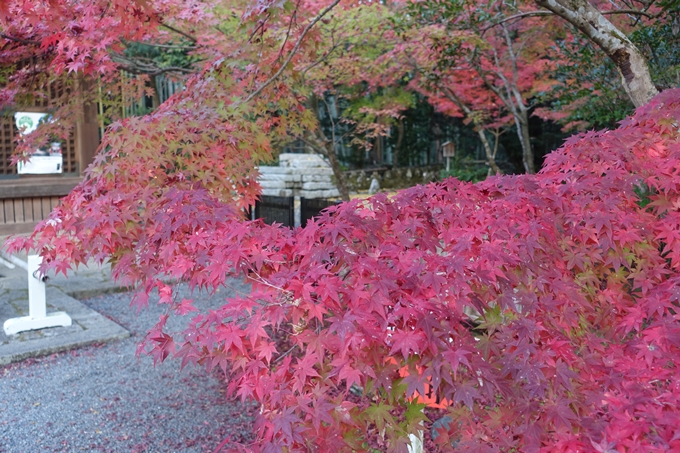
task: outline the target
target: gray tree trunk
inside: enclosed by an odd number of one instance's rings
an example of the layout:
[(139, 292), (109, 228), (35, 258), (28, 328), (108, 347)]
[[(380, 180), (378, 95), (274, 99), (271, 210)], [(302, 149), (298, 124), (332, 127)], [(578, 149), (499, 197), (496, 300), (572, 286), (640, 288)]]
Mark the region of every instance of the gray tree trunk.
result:
[(536, 4), (547, 9), (566, 20), (577, 28), (602, 49), (612, 60), (616, 65), (621, 76), (624, 89), (636, 107), (646, 104), (658, 91), (652, 81), (648, 64), (638, 49), (626, 36), (592, 5), (586, 0), (535, 0)]
[(349, 190), (347, 186), (346, 178), (336, 154), (332, 143), (322, 148), (326, 152), (322, 153), (327, 157), (336, 180), (336, 185), (340, 194), (341, 199), (346, 202), (350, 201)]
[(531, 144), (529, 130), (529, 116), (526, 108), (519, 109), (518, 113), (515, 117), (516, 126), (518, 130), (518, 136), (520, 140), (522, 148), (522, 153), (523, 165), (526, 172), (530, 174), (536, 173), (536, 170), (534, 160), (533, 148)]
[(489, 167), (493, 175), (498, 175), (502, 174), (502, 170), (497, 166), (495, 159), (494, 154), (488, 141), (486, 136), (485, 131), (480, 125), (475, 124), (474, 128), (476, 132), (477, 132), (481, 142), (482, 142)]
[[(313, 95), (309, 98), (310, 108), (316, 113), (318, 122), (316, 129), (306, 136), (298, 137), (301, 139), (317, 153), (327, 158), (333, 172), (341, 199), (346, 202), (350, 200), (349, 191), (345, 175), (335, 151), (336, 136), (335, 135), (335, 123), (331, 110), (325, 100)], [(321, 127), (319, 115), (319, 100), (323, 102), (331, 121), (331, 137), (326, 137)]]
[(405, 127), (403, 117), (399, 119), (397, 128), (398, 132), (397, 139), (393, 156), (393, 167), (395, 168), (399, 167), (399, 160), (404, 137)]

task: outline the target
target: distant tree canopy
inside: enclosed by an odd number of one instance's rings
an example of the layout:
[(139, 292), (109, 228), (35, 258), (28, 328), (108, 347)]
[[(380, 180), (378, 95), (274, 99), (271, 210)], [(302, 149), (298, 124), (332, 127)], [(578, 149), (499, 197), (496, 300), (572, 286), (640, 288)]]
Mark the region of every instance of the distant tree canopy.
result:
[[(299, 96), (334, 96), (349, 107), (333, 126), (339, 131), (331, 137), (327, 124), (317, 133), (301, 137), (288, 131), (280, 143), (305, 137), (321, 153), (335, 152), (339, 142), (355, 147), (354, 160), (363, 154), (363, 164), (384, 160), (388, 153), (379, 146), (388, 146), (398, 166), (416, 160), (403, 158), (420, 138), (403, 136), (410, 133), (399, 117), (415, 106), (413, 99), (416, 94), (427, 100), (437, 112), (461, 117), (475, 132), (488, 164), (496, 172), (493, 135), (483, 131), (506, 130), (501, 139), (513, 160), (517, 149), (525, 171), (534, 172), (540, 165), (544, 150), (534, 151), (534, 144), (542, 139), (531, 133), (542, 128), (529, 125), (532, 114), (570, 127), (612, 126), (633, 110), (612, 58), (606, 58), (596, 43), (573, 25), (549, 16), (550, 11), (535, 7), (543, 2), (473, 2), (454, 0), (447, 2), (398, 2), (385, 5), (340, 4), (309, 31), (308, 42), (299, 47), (291, 62), (300, 76), (293, 81)], [(0, 93), (0, 107), (8, 109), (27, 96), (40, 96), (56, 79), (72, 78), (77, 74), (96, 80), (97, 90), (86, 84), (68, 84), (81, 94), (67, 97), (54, 113), (66, 128), (73, 124), (74, 104), (102, 102), (103, 125), (112, 123), (125, 111), (123, 96), (156, 96), (156, 76), (185, 80), (215, 59), (226, 58), (239, 71), (251, 69), (262, 78), (284, 60), (285, 49), (292, 50), (294, 31), (302, 31), (298, 20), (321, 5), (314, 3), (287, 6), (272, 17), (272, 5), (213, 1), (199, 5), (178, 1), (161, 3), (131, 1), (89, 3), (87, 7), (75, 3), (37, 2), (28, 10), (19, 2), (5, 2), (0, 12), (3, 18), (1, 39), (4, 88)], [(594, 2), (595, 6), (623, 32), (649, 62), (654, 83), (662, 89), (678, 85), (677, 6), (673, 2), (620, 4)], [(24, 139), (17, 152), (30, 152), (41, 139), (38, 131), (33, 139)], [(261, 59), (267, 45), (276, 56), (271, 63)], [(554, 12), (569, 20), (568, 8)], [(429, 159), (423, 143), (418, 143), (425, 161)], [(120, 77), (120, 70), (143, 78)], [(344, 156), (345, 163), (352, 163), (351, 156)]]

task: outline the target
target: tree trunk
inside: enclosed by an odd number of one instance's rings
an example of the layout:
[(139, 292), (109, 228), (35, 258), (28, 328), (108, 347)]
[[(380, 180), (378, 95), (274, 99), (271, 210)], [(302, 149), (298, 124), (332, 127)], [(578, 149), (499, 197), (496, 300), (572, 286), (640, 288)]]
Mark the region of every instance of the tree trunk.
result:
[(636, 107), (646, 104), (658, 91), (652, 81), (647, 62), (635, 45), (594, 7), (587, 0), (535, 0), (536, 4), (547, 9), (566, 20), (577, 28), (602, 49), (612, 60), (616, 65), (621, 76), (624, 89)]
[(324, 147), (325, 155), (328, 159), (334, 175), (336, 180), (336, 185), (343, 201), (350, 201), (349, 191), (347, 185), (345, 175), (341, 167), (340, 163), (334, 150), (332, 144)]
[(478, 134), (483, 145), (488, 164), (490, 168), (493, 175), (498, 175), (502, 174), (502, 172), (495, 162), (495, 158), (490, 145), (486, 136), (485, 131), (481, 126), (475, 124), (474, 129)]
[(533, 152), (528, 126), (528, 108), (525, 103), (522, 93), (518, 86), (520, 78), (520, 73), (518, 63), (518, 53), (513, 47), (513, 40), (507, 27), (503, 24), (502, 28), (512, 69), (512, 78), (507, 78), (503, 72), (503, 65), (496, 50), (494, 49), (494, 59), (497, 70), (490, 72), (502, 82), (503, 86), (499, 87), (487, 78), (487, 71), (478, 64), (474, 64), (475, 69), (489, 90), (495, 94), (513, 116), (517, 131), (517, 135), (521, 145), (523, 166), (526, 173), (531, 174), (536, 172), (534, 163)]
[(373, 160), (372, 165), (381, 165), (382, 161), (381, 136), (377, 135), (374, 140), (373, 145), (371, 152), (372, 160)]
[(319, 98), (313, 95), (309, 98), (310, 107), (315, 113), (317, 117), (317, 126), (316, 131), (312, 132), (310, 138), (300, 137), (307, 145), (311, 146), (313, 150), (327, 158), (333, 172), (338, 190), (343, 201), (349, 201), (350, 198), (345, 176), (335, 152), (335, 145), (336, 141), (335, 130), (335, 123), (331, 110), (325, 100), (321, 99), (326, 107), (331, 123), (331, 135), (330, 139), (324, 134), (320, 121), (319, 115), (320, 111), (319, 106)]
[(477, 117), (471, 109), (456, 96), (454, 92), (447, 88), (439, 86), (439, 87), (447, 98), (458, 106), (468, 118), (472, 119), (474, 125), (474, 129), (478, 134), (483, 145), (488, 164), (494, 174), (502, 174), (502, 172), (496, 163), (494, 154), (486, 136), (484, 128), (479, 123)]
[(395, 145), (395, 149), (393, 155), (393, 167), (398, 169), (399, 165), (399, 158), (403, 141), (405, 129), (403, 117), (402, 116), (399, 120), (397, 128), (398, 129), (397, 140)]
[(522, 155), (523, 165), (526, 173), (532, 174), (536, 173), (534, 159), (533, 151), (530, 140), (529, 128), (528, 113), (526, 109), (520, 109), (518, 110), (519, 115), (515, 116), (515, 122), (518, 130), (517, 133), (521, 143), (522, 149)]

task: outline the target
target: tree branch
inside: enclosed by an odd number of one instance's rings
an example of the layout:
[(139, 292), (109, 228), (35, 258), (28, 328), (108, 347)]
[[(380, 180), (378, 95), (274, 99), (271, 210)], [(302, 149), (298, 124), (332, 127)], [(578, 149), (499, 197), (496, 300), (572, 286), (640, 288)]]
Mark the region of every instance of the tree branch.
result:
[(283, 72), (299, 49), (300, 46), (304, 38), (313, 26), (318, 22), (332, 9), (341, 1), (339, 0), (335, 0), (330, 5), (319, 13), (303, 30), (301, 34), (298, 38), (293, 48), (287, 58), (275, 74), (266, 81), (246, 98), (244, 102), (248, 102), (258, 95), (268, 86), (276, 80)]
[(487, 26), (481, 29), (482, 34), (488, 30), (494, 27), (513, 20), (527, 17), (546, 16), (550, 16), (554, 14), (550, 11), (539, 10), (533, 11), (519, 13), (502, 19)]
[(278, 62), (281, 57), (283, 54), (285, 47), (285, 46), (289, 39), (293, 24), (296, 22), (297, 12), (300, 4), (300, 0), (297, 0), (297, 3), (295, 9), (292, 14), (283, 44), (282, 45), (276, 60)]
[(638, 10), (632, 9), (621, 9), (619, 10), (615, 10), (601, 11), (601, 15), (605, 15), (626, 14), (644, 16), (650, 19), (653, 19), (658, 17), (664, 12), (662, 11), (656, 14), (652, 14), (645, 11)]
[(159, 24), (169, 30), (179, 34), (185, 37), (195, 43), (195, 42), (199, 41), (195, 37), (172, 26), (166, 24), (162, 22)]
[(646, 104), (658, 91), (653, 83), (648, 64), (640, 51), (630, 39), (624, 34), (587, 0), (533, 0), (537, 5), (551, 11), (573, 25), (583, 33), (595, 44), (603, 50), (616, 66), (622, 78), (622, 85), (636, 107)]
[(325, 157), (327, 157), (327, 153), (325, 147), (318, 144), (302, 136), (297, 137), (297, 138), (310, 147), (318, 154), (322, 154)]
[(144, 42), (139, 42), (139, 44), (160, 48), (169, 49), (170, 49), (193, 50), (198, 48), (198, 46), (187, 46), (177, 45), (159, 44)]
[(250, 35), (248, 39), (249, 44), (250, 43), (259, 30), (263, 28), (267, 21), (271, 16), (271, 13), (267, 13), (267, 15), (264, 19), (260, 19), (257, 24), (257, 25), (253, 31)]
[[(554, 15), (554, 12), (543, 10), (533, 11), (523, 12), (504, 18), (485, 27), (481, 31), (482, 34), (488, 30), (503, 23), (518, 19), (521, 19), (527, 17), (550, 16)], [(644, 16), (650, 19), (656, 18), (660, 16), (662, 12), (655, 14), (647, 13), (649, 12), (633, 9), (621, 9), (619, 10), (615, 10), (601, 11), (600, 13), (604, 15), (627, 14)]]
[(0, 37), (4, 38), (11, 41), (18, 42), (24, 44), (41, 45), (40, 41), (28, 40), (14, 37), (7, 35), (3, 33), (0, 33)]
[(301, 73), (302, 77), (304, 77), (308, 71), (312, 69), (327, 59), (342, 43), (338, 43), (340, 44), (334, 44), (327, 52), (314, 62), (309, 65), (302, 70)]
[(196, 71), (194, 71), (190, 69), (179, 67), (168, 67), (164, 68), (158, 68), (158, 70), (151, 72), (145, 73), (151, 76), (155, 76), (170, 72), (178, 72), (186, 74), (192, 74)]
[(116, 53), (111, 55), (113, 61), (118, 64), (120, 68), (134, 74), (146, 74), (152, 76), (156, 76), (164, 73), (173, 72), (177, 72), (187, 74), (191, 74), (195, 72), (194, 70), (187, 68), (171, 66), (172, 67), (158, 67), (152, 60), (145, 58), (139, 58), (131, 59), (120, 54)]

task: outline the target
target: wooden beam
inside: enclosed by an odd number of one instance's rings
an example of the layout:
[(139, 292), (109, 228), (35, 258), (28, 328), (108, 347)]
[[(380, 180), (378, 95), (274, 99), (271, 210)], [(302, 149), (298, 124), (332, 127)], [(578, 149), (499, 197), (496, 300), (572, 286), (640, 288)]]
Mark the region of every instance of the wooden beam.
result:
[(34, 178), (23, 178), (0, 180), (0, 199), (9, 199), (35, 197), (61, 197), (67, 195), (77, 184), (81, 182), (82, 178), (78, 177), (38, 177)]
[[(98, 106), (96, 102), (83, 102), (83, 107), (79, 115), (75, 130), (76, 142), (76, 159), (80, 175), (83, 175), (86, 168), (93, 162), (99, 143), (99, 131), (100, 125), (98, 119)], [(95, 84), (90, 80), (80, 79), (79, 87), (84, 91), (90, 91), (94, 89)]]
[(33, 231), (39, 222), (24, 222), (22, 223), (0, 224), (0, 236), (19, 234), (29, 233), (33, 232)]

